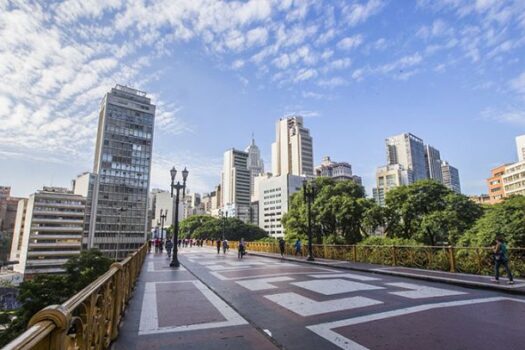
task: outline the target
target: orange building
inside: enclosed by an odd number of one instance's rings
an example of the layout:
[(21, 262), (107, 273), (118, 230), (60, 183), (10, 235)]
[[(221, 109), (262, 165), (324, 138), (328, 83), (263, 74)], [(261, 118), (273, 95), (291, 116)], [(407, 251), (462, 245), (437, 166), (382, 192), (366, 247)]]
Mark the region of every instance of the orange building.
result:
[(501, 202), (505, 195), (502, 177), (505, 171), (507, 164), (505, 164), (492, 169), (491, 170), (491, 177), (487, 179), (488, 193), (490, 197), (490, 204), (495, 204)]

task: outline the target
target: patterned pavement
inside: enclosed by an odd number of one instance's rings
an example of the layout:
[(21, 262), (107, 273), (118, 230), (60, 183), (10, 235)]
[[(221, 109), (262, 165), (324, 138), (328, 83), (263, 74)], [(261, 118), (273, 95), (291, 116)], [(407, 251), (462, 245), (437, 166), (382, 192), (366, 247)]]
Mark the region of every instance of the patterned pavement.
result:
[(358, 272), (248, 255), (242, 260), (237, 259), (236, 251), (218, 255), (214, 249), (193, 247), (180, 249), (180, 260), (184, 267), (171, 269), (166, 255), (150, 254), (146, 261), (133, 298), (130, 303), (114, 349), (373, 349), (521, 349), (525, 343), (523, 328), (525, 317), (525, 298), (511, 296), (498, 292), (465, 288), (447, 284), (413, 280), (401, 277)]

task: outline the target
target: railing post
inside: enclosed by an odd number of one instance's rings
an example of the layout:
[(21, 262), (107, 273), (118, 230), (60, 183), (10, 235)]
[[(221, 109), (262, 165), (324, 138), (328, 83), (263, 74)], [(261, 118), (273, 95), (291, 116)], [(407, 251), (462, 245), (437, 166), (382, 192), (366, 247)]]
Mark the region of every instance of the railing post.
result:
[(352, 248), (353, 261), (356, 262), (357, 262), (357, 246), (355, 245), (353, 245)]
[(456, 266), (455, 251), (453, 246), (449, 244), (448, 248), (448, 252), (450, 264), (450, 272), (456, 272)]
[(50, 342), (49, 340), (50, 349), (57, 350), (66, 350), (66, 337), (72, 317), (71, 313), (62, 305), (51, 305), (37, 312), (30, 320), (28, 324), (28, 329), (39, 322), (48, 320), (54, 323), (56, 327), (50, 335)]
[(397, 265), (397, 257), (396, 250), (397, 250), (395, 245), (392, 245), (392, 265), (395, 266)]
[(115, 283), (114, 287), (113, 296), (113, 316), (111, 328), (111, 340), (115, 340), (118, 335), (118, 331), (120, 320), (120, 316), (122, 312), (122, 308), (123, 302), (122, 303), (123, 295), (123, 289), (121, 288), (123, 280), (122, 277), (122, 264), (117, 262), (112, 264), (110, 268), (116, 268), (117, 270), (115, 276), (114, 283)]

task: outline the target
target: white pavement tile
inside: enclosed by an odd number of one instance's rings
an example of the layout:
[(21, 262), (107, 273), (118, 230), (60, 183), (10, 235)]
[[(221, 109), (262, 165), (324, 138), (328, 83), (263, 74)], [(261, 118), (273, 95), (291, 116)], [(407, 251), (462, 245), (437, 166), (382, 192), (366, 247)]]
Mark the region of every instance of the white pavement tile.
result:
[(283, 307), (295, 313), (305, 317), (309, 316), (322, 314), (364, 307), (383, 303), (381, 301), (359, 296), (319, 302), (292, 292), (290, 293), (285, 293), (269, 295), (265, 295), (266, 298)]
[(237, 267), (232, 266), (214, 265), (208, 265), (205, 267), (212, 271), (234, 271), (247, 269), (252, 267), (248, 265), (240, 266), (235, 266)]
[(281, 276), (283, 277), (263, 278), (246, 280), (240, 281), (236, 281), (236, 283), (252, 291), (266, 290), (269, 289), (275, 289), (278, 287), (270, 283), (275, 282), (282, 282), (294, 280), (293, 278), (285, 276)]
[(389, 292), (389, 294), (392, 294), (407, 298), (414, 299), (434, 298), (437, 297), (450, 296), (467, 294), (468, 293), (452, 290), (444, 289), (409, 283), (399, 282), (401, 283), (388, 283), (385, 285), (406, 289), (410, 289), (410, 291)]
[(321, 280), (315, 280), (300, 282), (290, 283), (293, 285), (319, 293), (325, 295), (331, 295), (351, 292), (367, 290), (373, 290), (384, 289), (383, 287), (351, 281), (340, 279), (323, 279)]
[(376, 281), (380, 280), (379, 278), (371, 277), (369, 277), (361, 275), (349, 273), (341, 273), (339, 274), (321, 274), (309, 275), (310, 277), (317, 278), (345, 278), (357, 280), (362, 281)]

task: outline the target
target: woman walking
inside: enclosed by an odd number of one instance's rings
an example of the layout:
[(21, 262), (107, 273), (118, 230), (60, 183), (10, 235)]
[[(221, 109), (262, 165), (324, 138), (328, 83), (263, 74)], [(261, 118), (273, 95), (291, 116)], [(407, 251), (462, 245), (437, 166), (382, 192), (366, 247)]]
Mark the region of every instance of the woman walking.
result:
[(496, 239), (496, 244), (493, 249), (494, 254), (495, 270), (495, 277), (493, 281), (499, 284), (499, 270), (502, 264), (509, 278), (508, 284), (514, 284), (513, 277), (510, 269), (508, 265), (508, 254), (507, 247), (502, 237), (498, 236)]

